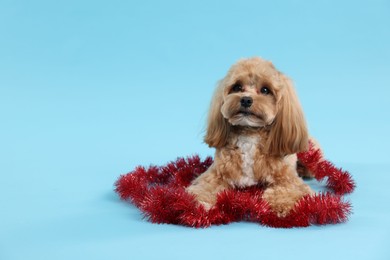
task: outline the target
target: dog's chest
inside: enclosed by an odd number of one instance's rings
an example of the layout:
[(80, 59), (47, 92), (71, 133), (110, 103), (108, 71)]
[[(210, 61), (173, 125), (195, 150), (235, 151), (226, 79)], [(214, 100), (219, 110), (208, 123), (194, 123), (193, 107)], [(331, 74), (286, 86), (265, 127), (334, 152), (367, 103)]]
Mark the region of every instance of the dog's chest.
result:
[(242, 175), (234, 184), (239, 187), (245, 187), (253, 185), (257, 183), (255, 179), (253, 170), (257, 148), (260, 140), (259, 136), (239, 136), (236, 144), (239, 149), (242, 165), (241, 164), (242, 171)]

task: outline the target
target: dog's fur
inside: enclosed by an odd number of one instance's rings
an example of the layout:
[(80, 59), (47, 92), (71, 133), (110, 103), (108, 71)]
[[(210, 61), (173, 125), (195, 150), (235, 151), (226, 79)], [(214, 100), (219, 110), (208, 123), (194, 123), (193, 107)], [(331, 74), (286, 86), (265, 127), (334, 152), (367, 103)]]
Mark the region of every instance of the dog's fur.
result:
[[(256, 57), (241, 60), (231, 67), (226, 76), (220, 82), (215, 92), (209, 112), (207, 130), (204, 140), (211, 147), (216, 148), (214, 162), (207, 171), (194, 180), (186, 190), (195, 196), (198, 201), (208, 209), (216, 203), (217, 194), (226, 189), (247, 187), (261, 183), (266, 186), (263, 197), (280, 217), (286, 216), (300, 198), (313, 192), (309, 186), (304, 183), (297, 173), (297, 162), (296, 153), (308, 149), (308, 132), (302, 109), (290, 80), (275, 68), (271, 62)], [(301, 174), (311, 176), (302, 167)]]

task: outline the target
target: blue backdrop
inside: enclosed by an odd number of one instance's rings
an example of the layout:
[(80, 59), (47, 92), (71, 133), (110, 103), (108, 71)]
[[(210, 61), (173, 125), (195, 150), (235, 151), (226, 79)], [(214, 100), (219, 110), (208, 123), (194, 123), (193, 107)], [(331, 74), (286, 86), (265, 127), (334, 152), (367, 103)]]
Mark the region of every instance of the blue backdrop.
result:
[[(250, 257), (273, 259), (299, 258), (336, 259), (390, 259), (390, 226), (388, 154), (390, 123), (389, 117), (390, 59), (390, 2), (386, 0), (360, 1), (137, 1), (22, 1), (0, 0), (0, 259), (246, 259)], [(320, 141), (328, 158), (351, 172), (357, 181), (358, 189), (349, 197), (354, 205), (354, 212), (349, 222), (340, 225), (283, 230), (262, 227), (256, 224), (240, 223), (198, 230), (170, 225), (155, 225), (144, 220), (137, 209), (119, 201), (113, 190), (113, 184), (118, 176), (131, 170), (137, 165), (162, 164), (177, 157), (198, 153), (203, 157), (214, 154), (202, 141), (208, 106), (216, 81), (223, 77), (230, 65), (240, 58), (257, 55), (268, 59), (293, 79), (305, 111), (311, 133)]]

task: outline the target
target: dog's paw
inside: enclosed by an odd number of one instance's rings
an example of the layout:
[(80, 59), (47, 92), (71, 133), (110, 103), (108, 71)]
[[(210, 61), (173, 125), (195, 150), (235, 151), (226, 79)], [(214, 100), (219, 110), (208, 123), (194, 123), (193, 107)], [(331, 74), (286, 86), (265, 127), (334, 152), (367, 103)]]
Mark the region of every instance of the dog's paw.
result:
[(214, 204), (211, 198), (212, 197), (211, 195), (207, 196), (208, 194), (203, 191), (196, 186), (191, 186), (186, 189), (186, 190), (189, 194), (193, 195), (198, 204), (203, 206), (206, 210), (209, 210)]

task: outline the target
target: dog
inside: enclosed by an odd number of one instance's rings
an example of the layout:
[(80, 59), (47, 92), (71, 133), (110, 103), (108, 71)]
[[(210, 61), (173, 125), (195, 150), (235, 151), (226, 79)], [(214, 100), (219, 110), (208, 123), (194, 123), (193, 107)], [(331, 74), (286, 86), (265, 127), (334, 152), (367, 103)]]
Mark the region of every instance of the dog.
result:
[(228, 189), (243, 188), (260, 184), (265, 187), (262, 197), (279, 217), (285, 217), (293, 208), (296, 202), (305, 195), (313, 194), (312, 190), (302, 179), (299, 175), (311, 177), (310, 173), (298, 163), (296, 153), (308, 150), (309, 137), (307, 126), (302, 109), (291, 80), (281, 72), (277, 70), (271, 62), (258, 57), (240, 60), (230, 68), (227, 74), (219, 83), (214, 94), (208, 116), (206, 133), (204, 139), (205, 143), (216, 149), (213, 163), (206, 171), (191, 182), (186, 191), (194, 196), (197, 201), (207, 209), (211, 209), (216, 202), (218, 193)]

